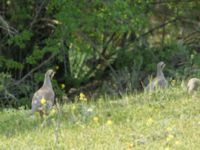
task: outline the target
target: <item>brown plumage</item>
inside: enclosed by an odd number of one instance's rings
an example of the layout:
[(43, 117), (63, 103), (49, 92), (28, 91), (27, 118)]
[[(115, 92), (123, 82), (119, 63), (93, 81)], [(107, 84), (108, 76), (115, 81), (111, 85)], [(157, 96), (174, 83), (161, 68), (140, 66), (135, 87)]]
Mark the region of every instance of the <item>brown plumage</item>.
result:
[(196, 91), (197, 91), (198, 88), (200, 84), (200, 79), (196, 78), (191, 78), (188, 82), (187, 86), (187, 90), (189, 94), (191, 94)]
[(151, 81), (150, 82), (147, 86), (146, 89), (148, 91), (152, 91), (156, 89), (157, 88), (164, 88), (168, 87), (168, 82), (165, 78), (163, 71), (164, 67), (165, 67), (165, 63), (161, 61), (161, 63), (160, 61), (157, 65), (157, 74), (155, 78)]
[[(54, 91), (52, 87), (51, 80), (53, 77), (55, 73), (51, 68), (50, 70), (48, 70), (45, 74), (44, 82), (42, 86), (39, 90), (34, 93), (32, 100), (32, 105), (31, 114), (33, 114), (35, 112), (39, 112), (41, 117), (43, 117), (43, 114), (47, 113), (50, 108), (51, 110), (51, 106), (52, 107), (54, 103), (55, 95)], [(42, 100), (44, 101), (46, 102), (42, 102)]]

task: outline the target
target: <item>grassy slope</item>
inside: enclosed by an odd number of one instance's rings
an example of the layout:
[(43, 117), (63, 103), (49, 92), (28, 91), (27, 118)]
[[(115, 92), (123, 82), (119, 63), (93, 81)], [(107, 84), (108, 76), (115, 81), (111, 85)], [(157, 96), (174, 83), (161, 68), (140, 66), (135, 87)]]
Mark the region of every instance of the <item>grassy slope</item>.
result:
[[(5, 110), (0, 113), (0, 145), (1, 149), (49, 149), (86, 150), (118, 150), (135, 149), (139, 150), (150, 149), (154, 150), (161, 149), (165, 150), (176, 149), (184, 150), (193, 149), (191, 150), (199, 149), (200, 145), (200, 99), (198, 99), (199, 95), (197, 93), (196, 98), (190, 98), (180, 86), (179, 88), (173, 87), (171, 89), (150, 94), (146, 93), (129, 95), (114, 101), (102, 100), (100, 99), (98, 103), (91, 102), (87, 104), (83, 103), (64, 105), (62, 113), (55, 114), (42, 123), (38, 117), (33, 118), (27, 117), (27, 111), (23, 110)], [(113, 123), (107, 124), (108, 119)], [(94, 117), (98, 117), (98, 119), (94, 120)]]

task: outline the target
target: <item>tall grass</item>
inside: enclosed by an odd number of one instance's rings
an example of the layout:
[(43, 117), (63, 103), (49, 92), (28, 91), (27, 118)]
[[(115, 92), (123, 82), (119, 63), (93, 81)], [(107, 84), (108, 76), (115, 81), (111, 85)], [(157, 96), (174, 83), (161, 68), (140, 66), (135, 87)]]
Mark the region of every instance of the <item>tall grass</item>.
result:
[(200, 146), (200, 99), (199, 101), (200, 94), (197, 92), (195, 96), (192, 97), (187, 94), (184, 88), (175, 86), (163, 91), (159, 91), (151, 93), (134, 93), (125, 95), (121, 98), (117, 99), (102, 98), (95, 102), (89, 100), (65, 105), (60, 107), (58, 112), (47, 117), (42, 121), (37, 115), (33, 117), (27, 117), (28, 111), (23, 109), (18, 110), (10, 109), (5, 109), (0, 112), (0, 149), (4, 149), (23, 150), (27, 149), (42, 150), (52, 150), (56, 149), (71, 150), (122, 150), (133, 149), (142, 150), (146, 149), (155, 150), (189, 150), (187, 149), (198, 150)]

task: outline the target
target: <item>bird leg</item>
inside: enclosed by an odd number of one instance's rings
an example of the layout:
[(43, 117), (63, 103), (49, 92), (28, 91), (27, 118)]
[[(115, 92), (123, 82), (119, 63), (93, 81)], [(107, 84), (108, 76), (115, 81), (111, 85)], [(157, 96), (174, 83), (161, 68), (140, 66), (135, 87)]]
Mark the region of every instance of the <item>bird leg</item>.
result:
[(44, 110), (40, 110), (39, 113), (41, 118), (43, 119), (44, 112), (42, 111)]

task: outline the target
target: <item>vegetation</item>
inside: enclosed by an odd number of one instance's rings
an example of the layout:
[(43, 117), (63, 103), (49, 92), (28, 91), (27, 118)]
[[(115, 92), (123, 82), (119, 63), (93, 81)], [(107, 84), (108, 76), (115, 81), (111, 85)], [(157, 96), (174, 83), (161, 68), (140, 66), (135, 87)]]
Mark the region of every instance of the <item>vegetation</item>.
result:
[(0, 68), (1, 72), (0, 77), (0, 97), (2, 106), (12, 106), (17, 107), (30, 104), (31, 94), (40, 86), (43, 79), (43, 75), (49, 67), (57, 70), (57, 74), (54, 81), (54, 87), (58, 96), (61, 97), (66, 93), (71, 100), (78, 92), (83, 91), (94, 97), (101, 95), (103, 93), (120, 95), (124, 93), (142, 89), (142, 85), (146, 85), (149, 73), (154, 75), (156, 62), (163, 61), (167, 64), (166, 77), (186, 80), (187, 76), (198, 75), (197, 67), (200, 63), (199, 54), (199, 31), (198, 26), (200, 2), (187, 0), (160, 1), (150, 0), (143, 1), (139, 0), (132, 1), (128, 0), (103, 1), (97, 0), (91, 1), (43, 0), (30, 1), (2, 0), (0, 3)]
[[(109, 0), (33, 0), (0, 0), (0, 110), (0, 141), (1, 149), (67, 149), (71, 150), (94, 149), (138, 149), (162, 149), (166, 150), (175, 149), (186, 150), (190, 149), (194, 150), (200, 148), (199, 117), (199, 91), (192, 96), (186, 94), (185, 83), (189, 77), (200, 77), (199, 69), (200, 61), (199, 51), (200, 47), (199, 42), (200, 1), (188, 0)], [(45, 72), (51, 68), (57, 71), (52, 84), (56, 94), (56, 104), (49, 115), (42, 120), (37, 114), (33, 117), (28, 116), (33, 93), (40, 87), (43, 81)], [(167, 89), (148, 93), (142, 89), (155, 74), (156, 64), (160, 61), (166, 62), (164, 73), (171, 86)]]
[(157, 149), (170, 150), (174, 149), (179, 150), (198, 149), (200, 144), (198, 139), (200, 138), (199, 127), (199, 121), (200, 117), (199, 112), (199, 107), (200, 101), (198, 100), (199, 94), (192, 98), (187, 95), (185, 91), (186, 89), (180, 86), (174, 86), (166, 91), (159, 91), (152, 93), (145, 93), (130, 95), (125, 95), (120, 99), (99, 99), (98, 102), (90, 101), (82, 94), (79, 102), (66, 105), (60, 107), (59, 111), (55, 112), (43, 121), (41, 121), (36, 115), (35, 118), (30, 118), (26, 116), (28, 112), (22, 108), (18, 110), (12, 109), (4, 109), (0, 114), (0, 126), (0, 144), (3, 149), (59, 149), (80, 150), (89, 149), (87, 150), (100, 149), (110, 150), (133, 149), (141, 150), (148, 149)]

